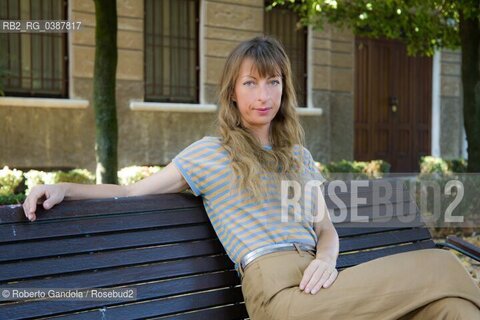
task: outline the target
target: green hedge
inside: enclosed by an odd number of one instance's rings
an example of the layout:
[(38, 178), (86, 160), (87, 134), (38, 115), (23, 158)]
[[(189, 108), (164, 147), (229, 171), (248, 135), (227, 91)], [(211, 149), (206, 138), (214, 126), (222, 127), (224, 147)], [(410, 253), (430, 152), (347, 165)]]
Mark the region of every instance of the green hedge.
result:
[(14, 194), (15, 190), (21, 183), (23, 179), (23, 172), (15, 169), (10, 169), (6, 166), (0, 170), (0, 196), (5, 196), (9, 195)]
[(325, 165), (318, 163), (317, 165), (322, 173), (327, 179), (331, 179), (334, 175), (339, 174), (353, 174), (357, 177), (362, 178), (381, 178), (384, 173), (388, 173), (390, 169), (390, 164), (385, 161), (381, 160), (374, 160), (367, 162), (342, 160), (337, 162), (331, 162)]
[(28, 194), (32, 188), (36, 185), (43, 184), (53, 184), (63, 182), (67, 182), (87, 184), (91, 184), (95, 183), (95, 175), (89, 171), (85, 169), (74, 169), (67, 172), (60, 171), (48, 172), (33, 170), (31, 170), (24, 174), (25, 178), (25, 183), (27, 187), (26, 194)]
[(4, 205), (19, 204), (23, 203), (24, 199), (25, 201), (26, 195), (24, 194), (11, 194), (7, 195), (0, 195), (0, 205)]
[(463, 159), (444, 159), (436, 157), (429, 156), (421, 157), (420, 164), (420, 174), (431, 174), (435, 173), (439, 174), (456, 173), (463, 173), (467, 172), (467, 161)]
[(119, 184), (124, 185), (129, 185), (141, 180), (161, 170), (163, 168), (159, 166), (129, 166), (131, 167), (126, 167), (118, 171), (118, 176)]

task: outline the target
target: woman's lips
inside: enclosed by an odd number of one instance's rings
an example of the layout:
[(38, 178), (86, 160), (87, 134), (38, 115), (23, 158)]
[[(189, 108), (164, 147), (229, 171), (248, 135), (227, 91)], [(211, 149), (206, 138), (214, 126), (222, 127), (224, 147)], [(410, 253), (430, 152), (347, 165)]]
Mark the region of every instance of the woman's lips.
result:
[(270, 108), (258, 108), (256, 109), (255, 109), (258, 113), (262, 115), (267, 114), (268, 114), (268, 112), (272, 109)]

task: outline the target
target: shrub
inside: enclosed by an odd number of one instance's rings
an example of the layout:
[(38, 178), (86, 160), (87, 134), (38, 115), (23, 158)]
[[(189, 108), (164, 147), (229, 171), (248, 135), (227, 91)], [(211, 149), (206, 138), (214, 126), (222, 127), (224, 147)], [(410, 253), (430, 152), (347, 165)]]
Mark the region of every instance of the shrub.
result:
[(430, 156), (426, 156), (421, 158), (420, 163), (420, 173), (425, 174), (445, 174), (454, 172), (455, 173), (465, 173), (467, 170), (467, 161), (463, 159), (444, 159), (436, 157)]
[(373, 160), (369, 162), (368, 162), (364, 170), (365, 173), (370, 177), (378, 178), (382, 177), (383, 172), (384, 173), (388, 173), (390, 170), (391, 165), (387, 162), (382, 160)]
[(53, 184), (63, 182), (81, 183), (86, 184), (91, 184), (95, 183), (95, 178), (94, 174), (89, 171), (85, 169), (74, 169), (67, 172), (60, 171), (48, 172), (33, 170), (31, 170), (24, 174), (26, 179), (26, 184), (27, 188), (26, 193), (27, 195), (35, 185), (44, 184)]
[(421, 158), (420, 163), (420, 173), (423, 174), (431, 174), (435, 173), (440, 174), (449, 172), (447, 163), (442, 159), (431, 156), (426, 156)]
[(53, 183), (66, 182), (86, 184), (94, 184), (96, 179), (95, 180), (95, 175), (89, 171), (85, 169), (74, 169), (67, 172), (59, 171), (55, 172), (53, 176)]
[(361, 173), (366, 165), (363, 163), (352, 161), (342, 160), (338, 162), (331, 162), (325, 166), (328, 173)]
[(120, 170), (118, 173), (119, 184), (124, 185), (129, 185), (141, 180), (161, 170), (163, 168), (159, 166), (129, 166), (131, 167), (126, 167)]
[(0, 171), (0, 196), (5, 196), (13, 194), (16, 188), (19, 186), (23, 179), (23, 172), (15, 169), (10, 169), (6, 166), (1, 170)]
[(7, 195), (0, 195), (0, 205), (4, 205), (19, 204), (23, 203), (26, 197), (25, 194), (11, 194)]
[(41, 184), (45, 184), (46, 174), (45, 172), (36, 170), (30, 170), (24, 174), (26, 181), (25, 179), (25, 184), (27, 188), (27, 189), (26, 193), (30, 193), (29, 192), (33, 187), (33, 186)]
[(450, 171), (457, 173), (463, 173), (467, 172), (467, 161), (463, 159), (452, 159), (448, 160), (445, 160)]
[[(346, 174), (344, 173), (352, 174), (350, 178), (359, 178), (363, 179), (372, 178), (381, 178), (383, 175), (383, 173), (388, 173), (390, 169), (390, 164), (382, 160), (374, 160), (367, 162), (342, 160), (338, 162), (331, 162), (325, 165), (318, 163), (317, 167), (319, 168), (321, 173), (327, 178), (332, 179), (338, 174)], [(337, 178), (346, 178), (342, 175)]]

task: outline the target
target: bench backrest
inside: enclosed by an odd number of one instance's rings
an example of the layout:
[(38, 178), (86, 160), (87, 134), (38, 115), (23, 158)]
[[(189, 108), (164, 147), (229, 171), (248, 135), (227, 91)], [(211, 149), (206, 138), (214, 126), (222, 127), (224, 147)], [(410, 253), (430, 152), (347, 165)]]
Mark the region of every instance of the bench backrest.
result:
[[(15, 319), (34, 317), (61, 316), (68, 319), (87, 319), (98, 318), (113, 319), (155, 317), (166, 319), (240, 319), (248, 317), (243, 301), (239, 280), (231, 262), (214, 232), (203, 207), (201, 199), (185, 193), (153, 196), (97, 200), (67, 201), (47, 212), (39, 208), (36, 223), (27, 222), (20, 206), (0, 206), (0, 288), (103, 288), (123, 286), (137, 290), (136, 301), (58, 301), (0, 302), (0, 318)], [(407, 191), (392, 196), (390, 205), (379, 203), (373, 196), (375, 182), (367, 187), (359, 188), (359, 192), (337, 190), (326, 196), (326, 203), (336, 216), (347, 211), (347, 221), (335, 223), (341, 239), (341, 254), (337, 263), (340, 269), (383, 256), (406, 251), (434, 247), (428, 231), (420, 220), (416, 206)], [(365, 203), (356, 209), (358, 216), (370, 216), (371, 222), (352, 222), (349, 216), (356, 211), (351, 209), (352, 197), (363, 198)], [(389, 219), (384, 215), (391, 212)]]

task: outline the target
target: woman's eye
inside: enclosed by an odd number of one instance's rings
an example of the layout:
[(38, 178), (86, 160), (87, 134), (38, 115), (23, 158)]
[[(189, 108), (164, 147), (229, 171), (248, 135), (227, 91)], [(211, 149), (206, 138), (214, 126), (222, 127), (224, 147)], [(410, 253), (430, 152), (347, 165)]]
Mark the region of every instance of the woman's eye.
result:
[(280, 85), (280, 81), (278, 80), (273, 80), (270, 82), (274, 85)]
[(254, 83), (253, 81), (247, 81), (243, 83), (243, 84), (247, 86), (251, 86), (255, 84)]

